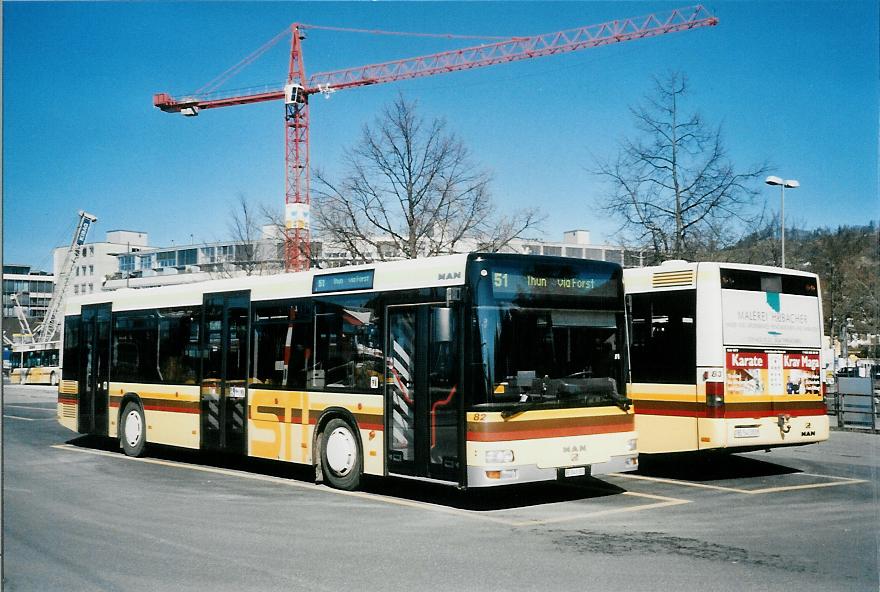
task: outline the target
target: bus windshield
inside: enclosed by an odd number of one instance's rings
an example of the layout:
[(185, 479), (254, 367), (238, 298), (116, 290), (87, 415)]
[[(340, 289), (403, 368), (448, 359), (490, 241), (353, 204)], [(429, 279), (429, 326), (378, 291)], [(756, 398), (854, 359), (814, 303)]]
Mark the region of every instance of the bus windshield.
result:
[(492, 296), (484, 294), (473, 311), (476, 328), (474, 354), (480, 357), (479, 371), (474, 383), (472, 405), (475, 409), (498, 410), (509, 414), (537, 407), (585, 407), (615, 405), (625, 406), (625, 345), (623, 312), (614, 294), (620, 286), (619, 279), (605, 272), (603, 277), (583, 269), (556, 270), (543, 269), (540, 276), (535, 272), (519, 274), (524, 277), (547, 277), (551, 287), (556, 277), (574, 278), (558, 285), (590, 282), (596, 291), (580, 288), (577, 294), (566, 293), (567, 288), (552, 288), (553, 292), (538, 284), (542, 292), (526, 294), (521, 285), (507, 293), (495, 278), (492, 285)]

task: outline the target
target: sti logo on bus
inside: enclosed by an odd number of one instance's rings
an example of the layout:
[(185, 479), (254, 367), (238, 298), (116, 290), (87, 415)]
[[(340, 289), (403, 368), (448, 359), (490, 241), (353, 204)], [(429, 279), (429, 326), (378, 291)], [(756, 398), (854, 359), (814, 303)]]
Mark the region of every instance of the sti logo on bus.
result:
[(461, 272), (450, 272), (446, 273), (438, 273), (438, 280), (452, 280), (461, 278)]

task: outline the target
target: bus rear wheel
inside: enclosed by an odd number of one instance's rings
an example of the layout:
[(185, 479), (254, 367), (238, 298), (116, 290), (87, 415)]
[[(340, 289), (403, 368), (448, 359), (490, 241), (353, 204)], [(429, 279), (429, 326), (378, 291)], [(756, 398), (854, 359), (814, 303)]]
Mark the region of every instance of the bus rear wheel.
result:
[(321, 447), (321, 465), (323, 476), (333, 488), (351, 491), (359, 486), (361, 476), (362, 460), (356, 433), (346, 421), (335, 417), (328, 422), (322, 434)]
[(146, 443), (146, 425), (143, 411), (138, 403), (130, 402), (126, 404), (121, 417), (119, 435), (121, 445), (125, 454), (134, 457), (139, 457), (143, 455)]

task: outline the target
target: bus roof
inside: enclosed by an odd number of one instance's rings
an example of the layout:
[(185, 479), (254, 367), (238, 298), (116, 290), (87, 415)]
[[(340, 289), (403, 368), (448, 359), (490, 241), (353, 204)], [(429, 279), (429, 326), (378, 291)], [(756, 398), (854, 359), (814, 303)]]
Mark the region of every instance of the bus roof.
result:
[[(149, 288), (129, 289), (95, 293), (68, 299), (65, 315), (79, 314), (83, 305), (111, 302), (113, 311), (135, 310), (147, 307), (160, 308), (201, 304), (205, 293), (251, 290), (251, 300), (256, 301), (312, 295), (313, 279), (320, 276), (329, 276), (373, 270), (373, 290), (390, 290), (463, 285), (465, 278), (465, 269), (470, 254), (456, 254), (444, 256), (384, 262), (295, 273), (284, 273), (262, 276), (243, 276)], [(345, 291), (321, 291), (321, 295), (347, 292)]]
[(695, 287), (697, 279), (701, 277), (716, 277), (720, 268), (810, 277), (818, 277), (815, 273), (786, 268), (771, 266), (723, 262), (691, 262), (680, 260), (671, 260), (656, 266), (652, 266), (624, 269), (624, 281), (627, 291), (645, 291), (650, 289), (679, 288)]

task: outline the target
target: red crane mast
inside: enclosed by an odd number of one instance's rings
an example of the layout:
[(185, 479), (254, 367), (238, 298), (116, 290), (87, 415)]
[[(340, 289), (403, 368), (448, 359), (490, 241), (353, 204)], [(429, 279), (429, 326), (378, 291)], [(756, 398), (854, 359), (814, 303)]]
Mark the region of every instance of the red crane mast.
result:
[(699, 5), (641, 17), (631, 18), (539, 35), (513, 38), (498, 42), (398, 60), (314, 74), (307, 78), (303, 60), (302, 43), (305, 29), (333, 29), (295, 23), (211, 83), (215, 87), (263, 53), (277, 41), (290, 33), (291, 45), (287, 82), (283, 87), (246, 90), (233, 93), (202, 92), (177, 98), (165, 93), (154, 94), (153, 104), (162, 111), (195, 116), (200, 110), (278, 100), (285, 102), (286, 172), (285, 216), (285, 268), (289, 271), (308, 270), (310, 261), (309, 97), (314, 94), (458, 71), (569, 52), (717, 24), (719, 20)]

